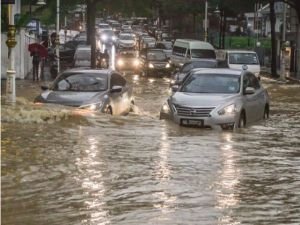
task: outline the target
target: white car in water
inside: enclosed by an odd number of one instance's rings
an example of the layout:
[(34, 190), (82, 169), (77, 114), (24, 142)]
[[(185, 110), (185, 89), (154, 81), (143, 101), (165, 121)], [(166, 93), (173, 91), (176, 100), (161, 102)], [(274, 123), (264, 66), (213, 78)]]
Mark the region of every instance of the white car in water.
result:
[(210, 127), (219, 126), (223, 129), (243, 128), (248, 124), (269, 117), (270, 100), (267, 92), (260, 83), (258, 78), (252, 73), (245, 70), (223, 69), (200, 69), (190, 73), (184, 79), (180, 85), (172, 86), (175, 93), (171, 95), (163, 105), (160, 114), (160, 119), (170, 119), (181, 125), (190, 125), (204, 127)]

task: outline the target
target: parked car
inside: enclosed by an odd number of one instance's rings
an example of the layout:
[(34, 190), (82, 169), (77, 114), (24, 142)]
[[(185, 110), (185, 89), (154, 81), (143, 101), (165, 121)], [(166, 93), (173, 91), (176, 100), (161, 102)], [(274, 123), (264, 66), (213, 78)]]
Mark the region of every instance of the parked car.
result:
[(162, 49), (144, 49), (140, 52), (141, 70), (141, 74), (146, 76), (153, 75), (170, 75), (171, 71), (171, 67), (169, 61), (169, 59), (166, 55)]
[(118, 72), (112, 70), (82, 69), (78, 68), (67, 70), (62, 73), (55, 79), (50, 87), (42, 86), (43, 92), (35, 98), (34, 102), (45, 103), (50, 103), (76, 107), (89, 110), (97, 111), (114, 115), (121, 115), (126, 114), (131, 110), (134, 103), (134, 99), (132, 93), (132, 87), (127, 82), (125, 78), (121, 76)]
[(116, 69), (119, 71), (127, 71), (129, 70), (138, 73), (140, 69), (140, 62), (136, 52), (134, 51), (129, 51), (125, 50), (118, 52), (116, 59)]
[(217, 68), (218, 66), (218, 61), (214, 59), (198, 59), (200, 60), (191, 61), (184, 64), (181, 68), (177, 68), (175, 71), (175, 72), (171, 77), (171, 84), (174, 84), (175, 82), (179, 82), (183, 80), (186, 75), (193, 69), (200, 68)]
[(89, 45), (79, 45), (76, 49), (74, 56), (73, 67), (90, 67), (91, 65), (91, 46)]
[(177, 91), (171, 95), (163, 105), (160, 114), (160, 119), (170, 119), (181, 125), (190, 125), (204, 127), (210, 127), (219, 126), (224, 129), (242, 128), (251, 123), (269, 117), (270, 100), (267, 92), (262, 86), (254, 74), (245, 70), (223, 69), (218, 68), (216, 69), (202, 69), (188, 75), (180, 86), (173, 86), (173, 91)]

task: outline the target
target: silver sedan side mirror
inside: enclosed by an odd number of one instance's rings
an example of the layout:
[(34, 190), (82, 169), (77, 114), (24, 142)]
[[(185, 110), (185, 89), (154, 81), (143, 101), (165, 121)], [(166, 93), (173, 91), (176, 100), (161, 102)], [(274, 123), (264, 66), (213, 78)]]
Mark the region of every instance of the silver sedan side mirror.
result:
[(246, 94), (244, 95), (250, 95), (255, 93), (255, 89), (252, 87), (248, 87), (246, 88), (244, 93)]

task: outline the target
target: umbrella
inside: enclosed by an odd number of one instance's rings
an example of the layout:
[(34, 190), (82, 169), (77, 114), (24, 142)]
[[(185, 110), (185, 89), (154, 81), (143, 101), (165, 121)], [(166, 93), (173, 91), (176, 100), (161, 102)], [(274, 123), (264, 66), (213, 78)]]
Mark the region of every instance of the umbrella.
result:
[(28, 50), (31, 52), (37, 51), (40, 57), (47, 57), (48, 55), (48, 50), (42, 45), (38, 43), (33, 43), (28, 45)]

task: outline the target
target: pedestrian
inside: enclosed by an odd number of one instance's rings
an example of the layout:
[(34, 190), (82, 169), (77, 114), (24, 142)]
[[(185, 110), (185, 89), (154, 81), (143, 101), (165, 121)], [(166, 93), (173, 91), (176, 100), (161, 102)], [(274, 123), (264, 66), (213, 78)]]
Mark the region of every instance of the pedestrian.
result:
[(39, 71), (40, 57), (37, 49), (36, 49), (31, 53), (32, 59), (32, 63), (33, 67), (32, 71), (33, 81), (35, 81), (35, 78), (38, 82), (39, 78)]

